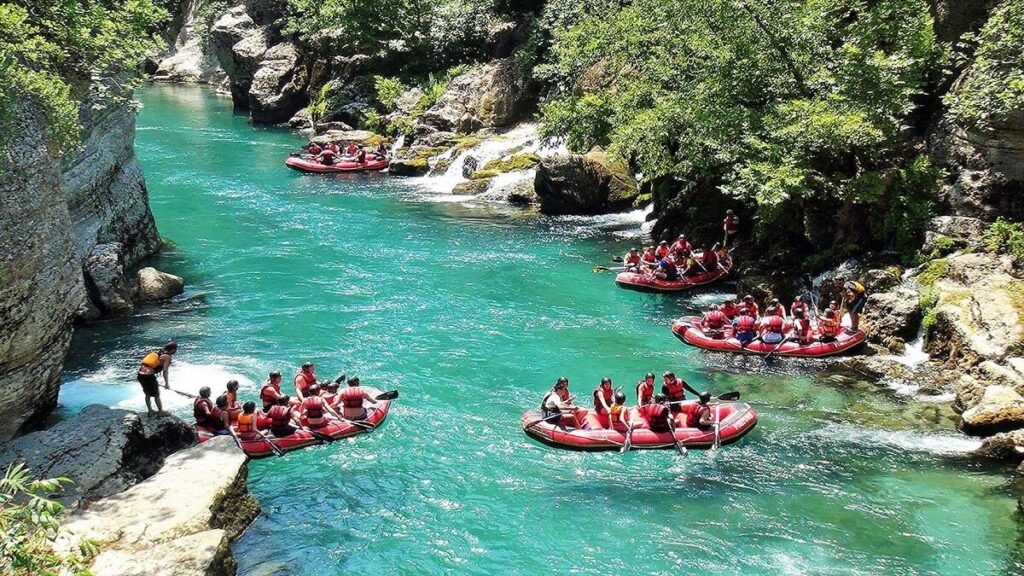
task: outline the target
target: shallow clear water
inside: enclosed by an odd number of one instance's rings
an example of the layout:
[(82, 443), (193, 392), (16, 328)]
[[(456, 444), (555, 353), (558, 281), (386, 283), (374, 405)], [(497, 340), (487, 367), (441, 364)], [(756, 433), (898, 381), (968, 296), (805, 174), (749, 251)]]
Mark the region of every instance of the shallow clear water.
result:
[[(673, 299), (624, 291), (590, 267), (624, 251), (627, 236), (639, 229), (639, 216), (548, 219), (514, 210), (437, 201), (436, 192), (387, 175), (305, 176), (286, 170), (281, 162), (302, 140), (286, 131), (253, 128), (222, 99), (197, 88), (151, 87), (143, 91), (137, 145), (161, 233), (173, 244), (154, 264), (188, 279), (186, 298), (170, 307), (77, 331), (61, 399), (64, 415), (96, 401), (139, 409), (144, 405), (133, 375), (142, 349), (172, 337), (183, 344), (171, 373), (172, 387), (192, 391), (238, 377), (248, 396), (273, 368), (291, 374), (302, 361), (314, 360), (322, 377), (358, 373), (368, 385), (402, 390), (385, 427), (370, 435), (250, 464), (250, 485), (264, 511), (234, 548), (243, 574), (397, 573), (402, 574), (679, 574), (1015, 574), (1023, 571), (1006, 471), (968, 462), (961, 455), (978, 444), (951, 432), (943, 406), (919, 403), (854, 378), (816, 372), (812, 365), (710, 355), (681, 347), (667, 328), (672, 319), (717, 297), (713, 292)], [(535, 405), (556, 376), (566, 374), (581, 397), (605, 374), (629, 388), (643, 372), (674, 369), (699, 388), (740, 391), (761, 413), (760, 425), (740, 443), (714, 453), (691, 451), (687, 460), (667, 452), (586, 455), (547, 449), (524, 437), (518, 415)], [(172, 409), (185, 416), (188, 399), (164, 394)]]

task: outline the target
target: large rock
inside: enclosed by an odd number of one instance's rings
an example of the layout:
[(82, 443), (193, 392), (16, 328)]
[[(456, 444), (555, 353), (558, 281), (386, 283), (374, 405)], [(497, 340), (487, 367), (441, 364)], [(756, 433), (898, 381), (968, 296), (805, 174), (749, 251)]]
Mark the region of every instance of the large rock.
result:
[[(981, 247), (983, 234), (987, 226), (985, 222), (976, 218), (949, 215), (931, 218), (926, 226), (925, 242), (921, 249), (923, 253), (929, 254), (935, 251), (946, 252), (970, 247), (975, 248)], [(946, 255), (941, 253), (937, 256)]]
[(25, 103), (19, 103), (14, 109), (14, 125), (18, 126), (2, 144), (6, 144), (6, 154), (0, 154), (0, 310), (0, 441), (8, 439), (46, 414), (56, 405), (62, 363), (69, 346), (73, 313), (85, 299), (80, 262), (74, 253), (70, 213), (60, 194), (61, 176), (60, 167), (39, 143), (45, 141), (43, 130), (45, 118), (41, 112)]
[(231, 8), (217, 19), (211, 30), (211, 41), (212, 49), (220, 65), (228, 76), (232, 100), (236, 107), (247, 108), (249, 104), (248, 94), (253, 78), (272, 40), (272, 32), (268, 26), (258, 27), (243, 4)]
[(225, 79), (226, 75), (219, 62), (217, 54), (210, 42), (210, 32), (208, 28), (211, 24), (206, 18), (205, 13), (216, 7), (218, 0), (187, 0), (182, 5), (183, 23), (164, 57), (160, 60), (158, 68), (152, 79), (159, 81), (186, 82), (218, 85)]
[(536, 92), (527, 82), (515, 59), (510, 57), (496, 60), (475, 68), (451, 80), (445, 91), (435, 104), (422, 115), (418, 122), (440, 131), (451, 131), (461, 126), (463, 132), (474, 131), (482, 127), (509, 126), (530, 114), (536, 106)]
[(297, 45), (289, 41), (273, 46), (264, 53), (258, 69), (254, 75), (249, 90), (249, 106), (253, 122), (271, 124), (285, 122), (308, 103), (307, 89), (309, 80), (309, 74), (304, 61), (305, 57)]
[(1024, 398), (1009, 386), (991, 385), (986, 388), (978, 404), (961, 415), (961, 428), (965, 433), (982, 436), (989, 436), (997, 433), (1009, 431), (1024, 427)]
[(398, 176), (409, 176), (413, 177), (426, 175), (430, 170), (429, 161), (425, 158), (414, 157), (405, 159), (393, 159), (389, 165), (388, 170), (390, 174)]
[(184, 281), (181, 277), (162, 272), (152, 267), (144, 267), (137, 272), (137, 297), (139, 302), (143, 304), (157, 303), (168, 300), (182, 293), (184, 289)]
[(66, 517), (56, 543), (58, 551), (74, 550), (85, 539), (94, 540), (102, 550), (93, 561), (94, 572), (102, 574), (169, 574), (188, 576), (233, 575), (235, 564), (228, 545), (248, 524), (258, 512), (258, 505), (246, 489), (247, 459), (229, 436), (216, 438), (168, 457), (159, 472), (124, 492), (94, 503), (88, 509), (76, 511)]
[(58, 499), (67, 506), (74, 506), (83, 500), (91, 501), (118, 493), (155, 474), (160, 468), (166, 456), (196, 443), (195, 431), (191, 426), (172, 416), (148, 417), (129, 411), (94, 404), (86, 407), (80, 413), (45, 430), (32, 433), (9, 442), (0, 449), (0, 469), (13, 462), (24, 462), (36, 478), (67, 477), (74, 481)]
[(341, 146), (347, 146), (351, 144), (368, 148), (375, 148), (382, 143), (389, 144), (388, 139), (376, 133), (364, 130), (330, 130), (312, 138), (312, 141), (322, 146), (331, 143), (337, 143)]
[(636, 182), (625, 162), (621, 161), (612, 162), (600, 148), (596, 148), (586, 155), (556, 155), (542, 159), (536, 170), (535, 187), (542, 212), (552, 214), (598, 214), (623, 210), (632, 206), (639, 193)]
[(1015, 430), (1010, 432), (999, 433), (984, 439), (981, 446), (972, 452), (974, 456), (1018, 462), (1024, 459), (1024, 430)]
[(118, 242), (96, 245), (83, 263), (85, 281), (89, 297), (103, 312), (118, 313), (130, 312), (134, 309), (132, 293), (132, 288), (124, 272), (124, 267), (121, 257), (121, 246)]
[(862, 326), (871, 341), (885, 345), (893, 338), (897, 338), (904, 342), (913, 338), (917, 333), (921, 320), (921, 312), (918, 293), (912, 290), (904, 288), (900, 288), (891, 292), (871, 293), (868, 297), (868, 301), (863, 318)]

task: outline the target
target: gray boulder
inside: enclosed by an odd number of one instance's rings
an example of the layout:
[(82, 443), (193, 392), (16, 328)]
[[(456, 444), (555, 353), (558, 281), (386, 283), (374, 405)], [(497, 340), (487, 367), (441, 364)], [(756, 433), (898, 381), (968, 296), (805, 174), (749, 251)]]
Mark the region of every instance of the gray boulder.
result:
[(244, 6), (234, 6), (218, 18), (211, 29), (210, 41), (211, 47), (218, 61), (230, 80), (230, 89), (234, 105), (245, 108), (249, 105), (248, 94), (253, 78), (265, 53), (270, 46), (272, 35), (269, 27), (261, 27), (256, 25)]
[(129, 411), (95, 404), (86, 407), (78, 414), (48, 429), (17, 438), (0, 448), (0, 467), (4, 468), (12, 462), (24, 462), (36, 478), (65, 476), (73, 481), (58, 498), (65, 505), (74, 506), (83, 500), (91, 501), (121, 492), (157, 472), (167, 456), (196, 443), (195, 429), (174, 416), (148, 417)]
[(461, 126), (463, 132), (476, 130), (481, 127), (508, 126), (526, 117), (536, 107), (537, 94), (526, 82), (515, 58), (510, 57), (492, 61), (482, 66), (478, 66), (451, 80), (445, 91), (435, 104), (420, 117), (419, 123), (440, 131), (451, 131)]
[(162, 272), (152, 267), (144, 267), (137, 272), (137, 293), (139, 303), (146, 304), (161, 302), (172, 298), (182, 293), (184, 289), (184, 281), (181, 277)]
[(121, 256), (121, 245), (117, 243), (97, 244), (85, 259), (83, 266), (86, 285), (89, 296), (100, 309), (106, 312), (117, 313), (131, 312), (134, 308), (131, 286), (124, 273), (124, 267)]
[(304, 60), (304, 55), (294, 43), (286, 42), (274, 46), (265, 52), (249, 89), (249, 105), (252, 121), (258, 123), (272, 124), (285, 122), (308, 103), (307, 89), (309, 80), (309, 75)]
[(917, 333), (922, 318), (918, 293), (912, 290), (902, 288), (889, 292), (869, 293), (867, 306), (863, 315), (863, 327), (869, 339), (874, 342), (892, 347), (888, 345), (891, 338), (897, 338), (904, 342), (913, 338)]
[(540, 211), (550, 214), (598, 214), (619, 211), (631, 207), (639, 193), (636, 181), (623, 161), (612, 162), (599, 147), (584, 155), (557, 155), (545, 158), (538, 164), (535, 179), (535, 190), (540, 202)]
[(468, 179), (478, 169), (479, 165), (479, 160), (475, 157), (471, 155), (467, 155), (463, 161), (462, 168), (462, 176)]

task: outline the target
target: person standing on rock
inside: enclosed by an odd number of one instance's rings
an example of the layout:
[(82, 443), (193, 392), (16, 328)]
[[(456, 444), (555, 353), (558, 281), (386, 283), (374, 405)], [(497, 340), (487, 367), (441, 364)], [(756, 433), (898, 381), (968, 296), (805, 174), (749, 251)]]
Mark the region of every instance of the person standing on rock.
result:
[[(179, 348), (175, 341), (169, 341), (161, 350), (149, 352), (143, 359), (137, 374), (137, 378), (143, 390), (147, 407), (148, 414), (165, 415), (162, 406), (157, 375), (163, 373), (164, 387), (169, 389), (169, 369), (171, 365), (173, 356)], [(155, 400), (156, 411), (154, 411), (151, 402), (151, 398)]]
[(847, 306), (848, 311), (850, 318), (850, 326), (848, 330), (852, 333), (859, 331), (859, 316), (864, 310), (867, 298), (865, 287), (860, 283), (856, 281), (847, 281), (844, 285), (844, 302)]

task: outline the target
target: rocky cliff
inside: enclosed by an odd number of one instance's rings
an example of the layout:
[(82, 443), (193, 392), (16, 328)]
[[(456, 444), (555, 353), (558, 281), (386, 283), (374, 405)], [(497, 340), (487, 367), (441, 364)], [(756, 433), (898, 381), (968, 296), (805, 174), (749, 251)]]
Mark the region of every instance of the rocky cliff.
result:
[(120, 104), (97, 111), (87, 104), (82, 107), (83, 146), (60, 162), (47, 153), (42, 135), (45, 120), (33, 107), (24, 104), (19, 111), (19, 129), (10, 139), (0, 161), (0, 312), (0, 425), (0, 439), (7, 439), (35, 424), (56, 405), (60, 371), (68, 348), (75, 314), (91, 319), (110, 309), (109, 283), (98, 282), (95, 254), (103, 251), (123, 268), (134, 266), (160, 248), (160, 240), (148, 202), (148, 195), (134, 150), (135, 115), (129, 104)]

